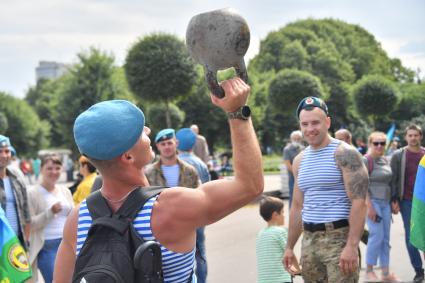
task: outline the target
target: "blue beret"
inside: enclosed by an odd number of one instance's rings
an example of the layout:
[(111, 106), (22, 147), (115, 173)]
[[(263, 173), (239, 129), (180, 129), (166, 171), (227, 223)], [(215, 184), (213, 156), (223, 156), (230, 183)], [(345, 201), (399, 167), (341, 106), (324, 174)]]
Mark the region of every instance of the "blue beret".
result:
[(145, 119), (142, 111), (137, 106), (130, 102), (125, 100), (110, 100), (98, 103), (92, 106), (87, 110), (80, 114), (75, 121), (74, 126), (74, 135), (75, 141), (81, 153), (89, 157), (100, 160), (110, 160), (122, 154), (131, 148), (138, 140), (143, 132)]
[(158, 133), (155, 138), (155, 143), (156, 143), (173, 138), (175, 135), (175, 130), (170, 128), (166, 129), (164, 129), (159, 132)]
[(321, 99), (313, 96), (309, 96), (309, 97), (304, 98), (299, 104), (297, 108), (296, 113), (297, 117), (299, 118), (299, 117), (301, 110), (306, 109), (310, 110), (314, 108), (315, 107), (317, 107), (321, 109), (325, 112), (327, 116), (329, 115), (328, 110), (328, 108), (324, 101)]
[(9, 147), (10, 149), (11, 145), (10, 140), (8, 137), (1, 135), (0, 136), (0, 147)]
[(177, 148), (180, 150), (185, 151), (191, 150), (195, 144), (196, 140), (196, 134), (189, 128), (183, 128), (176, 132), (176, 137), (179, 143)]
[(11, 156), (13, 157), (17, 156), (17, 153), (14, 147), (12, 146), (8, 147), (10, 148)]

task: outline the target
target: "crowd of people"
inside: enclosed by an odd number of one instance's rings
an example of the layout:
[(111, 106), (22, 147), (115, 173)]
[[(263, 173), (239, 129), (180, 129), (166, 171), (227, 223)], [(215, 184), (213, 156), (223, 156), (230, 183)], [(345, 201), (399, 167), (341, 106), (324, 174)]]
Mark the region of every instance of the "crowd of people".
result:
[[(211, 96), (213, 104), (228, 113), (233, 152), (233, 178), (221, 178), (214, 176), (207, 143), (196, 125), (176, 131), (168, 128), (158, 132), (153, 140), (159, 154), (155, 158), (142, 110), (127, 100), (111, 100), (98, 103), (78, 115), (74, 125), (74, 137), (81, 155), (78, 161), (80, 179), (70, 189), (59, 185), (58, 181), (64, 166), (68, 168), (57, 155), (45, 155), (38, 162), (40, 178), (34, 187), (28, 188), (24, 174), (10, 164), (14, 150), (8, 137), (0, 135), (0, 197), (8, 223), (28, 254), (28, 261), (33, 270), (33, 282), (37, 282), (38, 268), (45, 282), (70, 282), (74, 278), (86, 283), (86, 278), (101, 278), (79, 269), (78, 261), (87, 254), (98, 220), (92, 209), (94, 192), (101, 197), (111, 212), (103, 217), (118, 217), (128, 203), (127, 199), (137, 190), (154, 186), (162, 188), (140, 205), (134, 216), (128, 222), (142, 240), (155, 242), (161, 251), (162, 271), (160, 275), (165, 282), (207, 282), (207, 254), (205, 248), (205, 226), (215, 222), (259, 197), (264, 185), (261, 152), (246, 104), (250, 89), (241, 79), (235, 78), (222, 82), (225, 98), (221, 99)], [(284, 204), (279, 198), (267, 197), (260, 201), (260, 215), (268, 225), (258, 233), (256, 245), (259, 283), (274, 282), (292, 282), (293, 276), (301, 274), (305, 282), (359, 282), (359, 244), (366, 224), (369, 234), (366, 252), (366, 282), (399, 282), (397, 276), (390, 271), (390, 234), (392, 214), (401, 213), (404, 225), (406, 246), (415, 275), (414, 282), (423, 282), (424, 272), (420, 251), (409, 241), (412, 201), (418, 164), (425, 154), (425, 149), (421, 145), (423, 134), (420, 126), (412, 125), (406, 128), (404, 136), (407, 146), (398, 149), (400, 140), (394, 140), (386, 151), (387, 134), (377, 131), (371, 133), (365, 145), (359, 142), (357, 148), (353, 146), (351, 133), (345, 129), (338, 130), (333, 138), (329, 133), (331, 122), (329, 110), (323, 100), (315, 97), (306, 97), (300, 102), (296, 112), (300, 128), (290, 134), (291, 142), (284, 148), (283, 159), (287, 168), (290, 192), (289, 228), (284, 228)], [(294, 253), (294, 246), (302, 234), (302, 247), (300, 260)], [(381, 277), (374, 272), (378, 262), (381, 270)]]
[[(327, 106), (320, 98), (310, 97), (301, 101), (297, 110), (303, 141), (298, 137), (298, 130), (291, 133), (291, 142), (284, 148), (283, 157), (290, 177), (293, 173), (294, 179), (288, 178), (291, 204), (289, 229), (286, 248), (283, 261), (288, 271), (298, 263), (292, 249), (302, 232), (302, 277), (307, 282), (357, 282), (359, 278), (358, 246), (363, 234), (368, 236), (365, 260), (366, 268), (365, 282), (400, 282), (397, 276), (390, 271), (390, 234), (392, 215), (401, 212), (405, 233), (405, 242), (412, 267), (415, 273), (413, 282), (424, 282), (424, 271), (420, 251), (411, 243), (410, 239), (412, 202), (418, 168), (421, 159), (425, 154), (425, 148), (421, 146), (423, 132), (419, 126), (412, 124), (405, 129), (404, 138), (407, 145), (401, 148), (398, 137), (389, 142), (385, 133), (377, 131), (370, 133), (366, 146), (361, 139), (357, 139), (357, 147), (353, 146), (351, 133), (346, 129), (337, 130), (333, 139), (328, 133), (331, 123)], [(279, 282), (269, 276), (262, 279), (260, 269), (258, 282)], [(379, 264), (381, 276), (376, 275), (374, 268)], [(295, 158), (288, 153), (297, 150)], [(368, 230), (363, 231), (365, 222)], [(303, 149), (303, 143), (308, 146)]]

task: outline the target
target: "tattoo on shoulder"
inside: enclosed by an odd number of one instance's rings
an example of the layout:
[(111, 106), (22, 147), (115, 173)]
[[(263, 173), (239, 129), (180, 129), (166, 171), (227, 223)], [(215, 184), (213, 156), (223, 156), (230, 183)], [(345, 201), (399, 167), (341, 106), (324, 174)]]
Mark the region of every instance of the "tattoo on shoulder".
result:
[(360, 154), (355, 148), (351, 147), (344, 147), (337, 149), (335, 156), (336, 161), (336, 163), (342, 167), (351, 171), (356, 171), (363, 167), (363, 162)]
[(350, 197), (354, 199), (363, 199), (366, 197), (368, 188), (368, 178), (360, 153), (359, 154), (355, 148), (350, 148), (344, 147), (336, 151), (336, 156), (335, 156), (337, 164), (342, 167), (343, 171), (345, 171), (344, 178), (346, 181), (347, 190), (350, 192)]

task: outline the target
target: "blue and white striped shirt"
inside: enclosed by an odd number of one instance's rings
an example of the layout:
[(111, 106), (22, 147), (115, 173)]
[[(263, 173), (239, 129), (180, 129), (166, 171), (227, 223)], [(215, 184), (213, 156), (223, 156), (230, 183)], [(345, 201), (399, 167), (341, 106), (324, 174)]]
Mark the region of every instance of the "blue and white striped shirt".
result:
[(305, 149), (298, 174), (298, 184), (299, 188), (304, 194), (304, 201), (302, 213), (302, 220), (306, 223), (325, 223), (343, 219), (348, 219), (350, 211), (351, 203), (346, 193), (343, 181), (342, 173), (335, 161), (335, 152), (341, 141), (332, 138), (330, 143), (326, 147), (316, 150), (312, 149), (310, 146)]
[[(162, 260), (164, 276), (164, 283), (179, 283), (188, 282), (194, 268), (195, 260), (195, 247), (190, 253), (176, 253), (167, 249), (160, 244), (162, 253)], [(153, 205), (157, 197), (156, 195), (147, 201), (138, 214), (133, 223), (136, 230), (145, 241), (153, 240), (158, 242), (153, 235), (150, 222)], [(80, 204), (77, 233), (77, 244), (76, 255), (78, 255), (87, 237), (87, 234), (92, 222), (92, 219), (87, 208), (86, 199)], [(196, 277), (193, 273), (193, 278), (192, 282), (196, 282)]]
[(168, 187), (177, 187), (179, 183), (180, 168), (178, 163), (174, 165), (161, 165), (161, 171), (162, 171)]

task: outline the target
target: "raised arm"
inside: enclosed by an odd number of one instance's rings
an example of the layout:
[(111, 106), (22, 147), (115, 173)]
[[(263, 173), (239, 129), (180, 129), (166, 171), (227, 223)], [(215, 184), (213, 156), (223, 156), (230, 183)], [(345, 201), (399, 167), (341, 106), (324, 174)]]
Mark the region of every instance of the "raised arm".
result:
[(343, 175), (344, 183), (347, 194), (350, 199), (352, 204), (350, 212), (349, 223), (349, 233), (346, 245), (341, 255), (340, 262), (340, 267), (345, 274), (348, 274), (355, 271), (358, 267), (358, 247), (362, 233), (363, 233), (366, 213), (366, 199), (368, 188), (368, 176), (367, 169), (363, 162), (360, 153), (353, 147), (341, 142), (335, 154), (336, 162), (341, 170)]
[[(183, 242), (186, 249), (190, 247), (189, 241), (193, 243), (195, 228), (215, 222), (253, 200), (262, 193), (264, 184), (261, 153), (252, 123), (251, 118), (246, 120), (233, 119), (229, 120), (233, 152), (234, 179), (223, 179), (202, 184), (197, 190), (189, 190), (181, 188), (176, 188), (164, 191), (159, 197), (153, 208), (152, 225), (154, 234), (164, 246), (180, 250), (181, 245), (176, 242)], [(222, 86), (225, 91), (225, 97), (221, 99), (211, 96), (213, 103), (227, 112), (232, 112), (245, 105), (250, 91), (250, 87), (238, 78), (222, 82)]]

